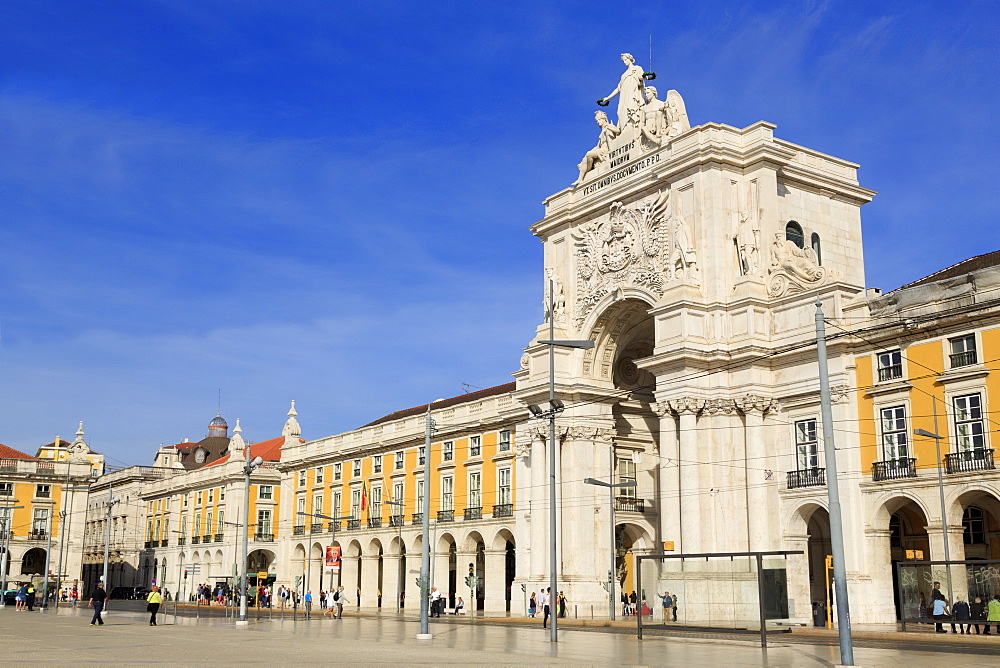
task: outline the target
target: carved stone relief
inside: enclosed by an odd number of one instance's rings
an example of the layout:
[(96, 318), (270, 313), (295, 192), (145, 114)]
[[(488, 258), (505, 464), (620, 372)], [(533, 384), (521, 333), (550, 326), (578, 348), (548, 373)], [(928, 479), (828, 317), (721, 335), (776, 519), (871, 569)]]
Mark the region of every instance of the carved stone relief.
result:
[(745, 414), (753, 412), (758, 412), (762, 414), (775, 413), (780, 412), (780, 406), (776, 399), (753, 394), (747, 394), (737, 399), (735, 403), (741, 412)]
[(780, 297), (790, 293), (804, 290), (824, 284), (839, 277), (839, 273), (820, 266), (815, 253), (811, 248), (799, 248), (794, 242), (787, 240), (781, 232), (775, 234), (771, 249), (771, 263), (767, 285), (768, 294), (772, 297)]
[(738, 209), (735, 213), (737, 220), (733, 237), (736, 248), (740, 275), (745, 276), (758, 274), (760, 270), (760, 221), (763, 215), (759, 205), (759, 188), (757, 180), (753, 180), (747, 185), (745, 195), (741, 198)]

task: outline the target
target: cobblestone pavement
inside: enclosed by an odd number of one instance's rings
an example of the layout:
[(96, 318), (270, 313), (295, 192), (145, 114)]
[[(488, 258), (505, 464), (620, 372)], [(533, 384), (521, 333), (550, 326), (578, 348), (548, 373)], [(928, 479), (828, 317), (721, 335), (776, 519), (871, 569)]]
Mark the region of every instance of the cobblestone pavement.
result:
[[(511, 624), (433, 621), (434, 641), (415, 640), (419, 625), (415, 620), (358, 616), (293, 621), (287, 617), (253, 621), (245, 628), (237, 628), (226, 618), (181, 616), (161, 615), (158, 627), (148, 627), (148, 615), (112, 606), (104, 627), (89, 627), (91, 611), (85, 607), (29, 614), (0, 608), (0, 665), (107, 663), (122, 665), (170, 664), (191, 665), (277, 664), (282, 665), (336, 664), (479, 665), (575, 665), (768, 666), (834, 666), (839, 653), (829, 637), (815, 637), (816, 643), (800, 637), (793, 643), (775, 637), (766, 652), (751, 640), (668, 636), (657, 636), (641, 641), (626, 633), (599, 633), (578, 627), (562, 630), (559, 644), (550, 644), (546, 630)], [(979, 647), (1000, 656), (1000, 639), (977, 638), (983, 642), (958, 645), (950, 657), (943, 657), (938, 646), (913, 641), (908, 649), (857, 646), (856, 663), (862, 666), (939, 666), (943, 664), (983, 663), (984, 657), (971, 655)]]

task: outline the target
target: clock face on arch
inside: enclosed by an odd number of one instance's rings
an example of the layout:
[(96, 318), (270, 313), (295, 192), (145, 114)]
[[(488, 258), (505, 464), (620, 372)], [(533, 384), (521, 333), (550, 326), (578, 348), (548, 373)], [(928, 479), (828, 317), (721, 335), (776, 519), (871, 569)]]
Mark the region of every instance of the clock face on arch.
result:
[(195, 461), (200, 464), (204, 462), (207, 454), (205, 449), (199, 447), (195, 452)]

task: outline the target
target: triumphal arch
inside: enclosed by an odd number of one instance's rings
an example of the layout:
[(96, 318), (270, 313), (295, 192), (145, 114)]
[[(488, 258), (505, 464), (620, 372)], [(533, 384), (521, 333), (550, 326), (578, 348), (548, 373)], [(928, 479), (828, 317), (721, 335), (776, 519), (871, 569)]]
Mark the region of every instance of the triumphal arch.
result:
[[(547, 339), (552, 318), (557, 339), (590, 339), (594, 349), (556, 348), (555, 393), (567, 406), (557, 419), (558, 520), (560, 580), (575, 593), (576, 603), (607, 607), (608, 595), (602, 583), (611, 567), (611, 506), (615, 506), (617, 586), (630, 590), (630, 557), (671, 548), (684, 553), (802, 549), (806, 554), (788, 561), (789, 617), (809, 615), (808, 532), (786, 519), (807, 505), (825, 506), (825, 487), (787, 485), (787, 473), (823, 465), (816, 429), (819, 413), (814, 323), (815, 301), (821, 297), (828, 317), (837, 318), (845, 305), (865, 298), (860, 208), (875, 195), (858, 184), (855, 164), (774, 137), (775, 125), (762, 121), (743, 128), (707, 121), (692, 125), (681, 93), (654, 89), (652, 78), (629, 54), (621, 54), (625, 70), (613, 92), (598, 101), (595, 117), (595, 144), (566, 176), (573, 184), (545, 199), (545, 217), (530, 228), (544, 244), (544, 273), (545, 313), (516, 373), (518, 398), (527, 403), (546, 404), (549, 375)], [(536, 419), (518, 432), (520, 528), (528, 549), (518, 551), (518, 574), (536, 589), (546, 585), (548, 569), (548, 432), (545, 421)], [(829, 345), (835, 421), (851, 419), (856, 410), (847, 391), (853, 362), (836, 340)], [(585, 478), (635, 480), (637, 487), (621, 489), (612, 505), (607, 489), (583, 483)], [(849, 435), (841, 440), (844, 470), (857, 466)], [(858, 509), (857, 493), (844, 491), (845, 514)], [(653, 583), (645, 595), (654, 602)]]

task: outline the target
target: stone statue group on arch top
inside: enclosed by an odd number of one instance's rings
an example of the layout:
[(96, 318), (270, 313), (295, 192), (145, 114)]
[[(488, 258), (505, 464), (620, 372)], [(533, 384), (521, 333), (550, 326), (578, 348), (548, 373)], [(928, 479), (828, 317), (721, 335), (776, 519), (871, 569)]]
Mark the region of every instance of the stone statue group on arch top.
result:
[(622, 53), (621, 58), (626, 67), (615, 89), (606, 97), (598, 101), (598, 105), (607, 106), (613, 98), (618, 97), (616, 125), (612, 123), (604, 111), (595, 111), (595, 119), (600, 129), (597, 145), (587, 152), (579, 165), (579, 176), (574, 185), (581, 184), (589, 172), (602, 163), (607, 163), (617, 144), (624, 144), (636, 140), (644, 142), (647, 149), (657, 148), (691, 128), (683, 99), (676, 90), (669, 90), (664, 100), (658, 99), (656, 87), (646, 84), (646, 75), (630, 53)]

